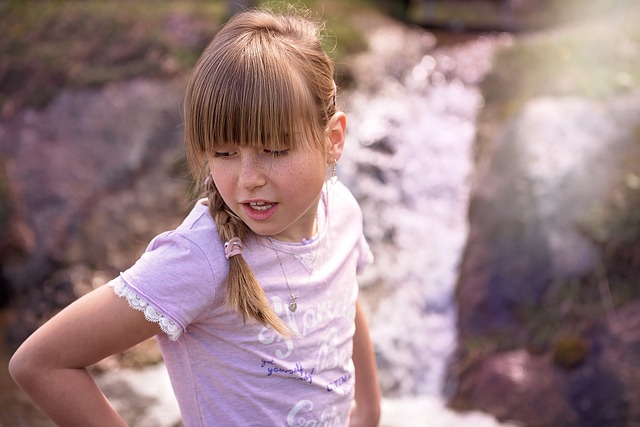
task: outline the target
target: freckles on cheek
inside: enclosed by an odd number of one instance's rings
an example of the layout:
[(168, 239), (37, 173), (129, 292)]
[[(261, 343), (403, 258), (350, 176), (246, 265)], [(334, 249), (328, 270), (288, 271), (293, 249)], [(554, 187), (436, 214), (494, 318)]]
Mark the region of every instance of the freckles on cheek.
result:
[(212, 174), (214, 184), (224, 199), (229, 190), (234, 184), (232, 176), (228, 172), (217, 170)]
[(278, 164), (272, 164), (270, 168), (268, 168), (267, 172), (268, 178), (275, 180), (297, 179), (301, 173), (304, 173), (304, 165), (299, 162), (295, 162), (287, 158), (286, 161), (283, 161)]

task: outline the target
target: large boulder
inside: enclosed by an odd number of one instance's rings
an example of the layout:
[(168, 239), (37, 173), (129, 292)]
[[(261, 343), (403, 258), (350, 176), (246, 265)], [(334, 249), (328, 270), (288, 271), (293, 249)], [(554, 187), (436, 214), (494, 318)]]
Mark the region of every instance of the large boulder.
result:
[[(638, 403), (640, 399), (640, 375), (635, 367), (640, 351), (638, 332), (640, 328), (640, 302), (633, 302), (618, 312), (615, 318), (599, 322), (582, 342), (589, 355), (576, 366), (560, 366), (559, 353), (542, 355), (533, 354), (524, 349), (495, 353), (475, 363), (461, 378), (456, 398), (452, 402), (452, 406), (459, 409), (482, 409), (502, 420), (517, 420), (529, 427), (565, 426), (570, 427), (633, 426), (639, 417)], [(568, 338), (565, 343), (567, 353), (572, 344)]]
[(180, 126), (180, 108), (183, 83), (180, 79), (168, 82), (135, 80), (110, 84), (100, 89), (64, 92), (43, 110), (27, 110), (12, 121), (0, 123), (0, 150), (3, 154), (7, 185), (14, 190), (10, 192), (10, 229), (15, 246), (22, 248), (20, 260), (2, 256), (3, 287), (13, 295), (17, 318), (9, 330), (10, 345), (19, 344), (43, 320), (93, 286), (100, 284), (132, 263), (155, 234), (177, 224), (183, 213), (189, 182), (183, 163)]
[(567, 387), (566, 382), (556, 374), (554, 366), (547, 356), (533, 355), (521, 349), (494, 354), (482, 361), (464, 377), (459, 387), (459, 395), (452, 406), (467, 410), (471, 406), (479, 407), (502, 420), (515, 420), (526, 421), (526, 426), (574, 426), (577, 416), (563, 398), (563, 390)]
[[(516, 419), (533, 426), (576, 425), (626, 425), (634, 419), (633, 407), (638, 405), (638, 392), (630, 373), (630, 361), (640, 356), (640, 349), (630, 337), (638, 319), (633, 310), (639, 307), (633, 294), (622, 295), (623, 284), (612, 289), (607, 280), (615, 271), (608, 272), (612, 254), (605, 250), (613, 231), (604, 230), (619, 219), (612, 218), (612, 205), (627, 204), (637, 195), (640, 173), (640, 143), (637, 132), (640, 127), (640, 92), (597, 101), (574, 97), (545, 97), (532, 99), (513, 120), (509, 122), (484, 162), (480, 164), (470, 206), (470, 231), (458, 285), (460, 358), (454, 363), (460, 383), (452, 403), (458, 408), (487, 410), (502, 418)], [(572, 304), (578, 305), (592, 284), (599, 293), (597, 304), (579, 320), (571, 317)], [(552, 297), (575, 287), (583, 284), (574, 301), (566, 297), (563, 304), (550, 303)], [(638, 245), (636, 233), (627, 233), (627, 251)], [(538, 336), (545, 318), (545, 337)]]
[(519, 115), (507, 126), (487, 162), (479, 166), (470, 205), (470, 233), (458, 288), (460, 327), (462, 334), (517, 334), (521, 325), (517, 308), (523, 304), (537, 304), (553, 280), (579, 276), (592, 270), (600, 260), (599, 249), (583, 231), (583, 225), (592, 213), (609, 202), (610, 193), (631, 174), (635, 173), (625, 161), (640, 150), (632, 132), (640, 125), (640, 95), (634, 94), (612, 100), (606, 103), (577, 98), (540, 98), (531, 100)]

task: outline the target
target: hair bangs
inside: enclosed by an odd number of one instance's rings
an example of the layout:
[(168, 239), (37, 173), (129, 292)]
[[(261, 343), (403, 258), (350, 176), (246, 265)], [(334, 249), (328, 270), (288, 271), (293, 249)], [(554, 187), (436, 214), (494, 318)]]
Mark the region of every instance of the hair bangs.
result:
[(233, 145), (279, 150), (295, 148), (308, 148), (326, 151), (326, 127), (335, 110), (335, 86), (333, 80), (333, 67), (316, 38), (317, 32), (295, 17), (277, 17), (265, 12), (255, 11), (234, 17), (223, 27), (203, 53), (195, 67), (185, 91), (184, 108), (185, 139), (189, 166), (196, 180), (207, 175), (207, 156), (219, 147)]
[(303, 79), (290, 65), (290, 60), (284, 52), (269, 45), (271, 52), (265, 52), (265, 40), (246, 47), (237, 61), (227, 64), (219, 64), (216, 75), (211, 80), (211, 93), (203, 95), (211, 101), (207, 109), (201, 112), (204, 116), (200, 123), (207, 126), (203, 147), (207, 153), (219, 146), (230, 144), (249, 147), (275, 149), (296, 148), (302, 146), (319, 148), (323, 145), (322, 127), (319, 121), (315, 100)]

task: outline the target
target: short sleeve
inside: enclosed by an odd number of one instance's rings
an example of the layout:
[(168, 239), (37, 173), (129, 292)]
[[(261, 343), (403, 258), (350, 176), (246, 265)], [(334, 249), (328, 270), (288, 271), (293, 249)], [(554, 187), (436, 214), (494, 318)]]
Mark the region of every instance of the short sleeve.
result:
[(157, 322), (170, 339), (177, 340), (187, 329), (188, 325), (209, 312), (215, 299), (217, 287), (216, 267), (212, 265), (210, 256), (199, 246), (187, 237), (176, 231), (171, 231), (157, 236), (149, 245), (146, 251), (134, 265), (109, 283), (116, 294), (127, 299), (131, 307), (143, 312), (148, 320)]
[(328, 215), (339, 220), (332, 219), (333, 226), (338, 230), (337, 234), (343, 236), (349, 236), (348, 242), (349, 248), (353, 250), (357, 253), (356, 262), (356, 273), (361, 273), (365, 267), (373, 262), (374, 257), (364, 234), (364, 221), (362, 211), (358, 202), (354, 196), (340, 181), (330, 186), (330, 192), (326, 197), (338, 203), (327, 202), (331, 209)]
[(365, 234), (361, 234), (358, 243), (358, 247), (360, 255), (358, 259), (356, 270), (358, 274), (362, 272), (367, 265), (372, 264), (374, 260), (374, 256), (364, 235)]

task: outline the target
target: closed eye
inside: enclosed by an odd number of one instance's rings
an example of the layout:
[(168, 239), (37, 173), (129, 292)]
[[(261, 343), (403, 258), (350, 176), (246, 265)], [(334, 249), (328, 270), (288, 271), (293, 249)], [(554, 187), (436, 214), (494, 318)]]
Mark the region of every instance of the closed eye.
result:
[(264, 152), (269, 155), (273, 157), (283, 157), (289, 154), (289, 149), (281, 150), (266, 150), (265, 148)]
[(213, 153), (213, 157), (216, 158), (226, 158), (230, 157), (233, 153), (232, 152), (220, 151), (216, 151)]

